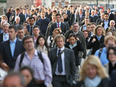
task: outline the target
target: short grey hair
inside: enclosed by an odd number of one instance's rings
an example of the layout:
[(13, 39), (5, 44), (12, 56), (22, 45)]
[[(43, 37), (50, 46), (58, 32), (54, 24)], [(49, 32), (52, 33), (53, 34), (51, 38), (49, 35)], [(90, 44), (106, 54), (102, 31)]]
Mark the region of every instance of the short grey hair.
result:
[(20, 82), (22, 86), (25, 86), (25, 81), (23, 76), (18, 72), (16, 72), (10, 71), (6, 77), (5, 76), (4, 82), (6, 78), (7, 79), (9, 77), (16, 76), (20, 78)]
[(17, 16), (15, 18), (15, 22), (17, 18), (20, 20), (20, 18), (21, 17)]
[(10, 24), (6, 22), (2, 25), (4, 26), (6, 25), (10, 26)]
[(59, 34), (54, 37), (55, 44), (57, 40), (57, 38), (63, 38), (64, 43), (65, 41), (65, 37), (63, 36), (65, 35)]

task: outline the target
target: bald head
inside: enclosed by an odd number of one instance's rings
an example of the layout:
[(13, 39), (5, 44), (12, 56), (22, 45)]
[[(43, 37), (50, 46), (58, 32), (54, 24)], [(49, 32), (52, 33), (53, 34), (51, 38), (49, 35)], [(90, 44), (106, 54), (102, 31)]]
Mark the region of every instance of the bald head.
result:
[(116, 21), (112, 20), (110, 22), (110, 27), (113, 28), (114, 28), (115, 24), (115, 22)]

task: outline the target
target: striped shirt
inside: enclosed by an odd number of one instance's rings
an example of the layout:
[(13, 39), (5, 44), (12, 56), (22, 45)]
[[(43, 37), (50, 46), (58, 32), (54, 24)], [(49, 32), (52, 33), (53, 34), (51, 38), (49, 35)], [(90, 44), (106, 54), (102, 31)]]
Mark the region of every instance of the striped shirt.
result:
[[(31, 61), (31, 59), (30, 59), (28, 54), (26, 53), (28, 52), (25, 52), (24, 57), (21, 64), (21, 67), (25, 66), (29, 66), (33, 69), (34, 73), (34, 78), (38, 80), (39, 81), (44, 81), (44, 83), (47, 87), (50, 85), (48, 84), (52, 82), (52, 77), (51, 64), (49, 59), (47, 55), (43, 53), (42, 52), (42, 56), (44, 63), (41, 63), (43, 62), (39, 59), (37, 50), (35, 49), (34, 55)], [(19, 68), (20, 57), (21, 59), (21, 54), (20, 54), (17, 59), (16, 64), (14, 70), (14, 71), (18, 71), (20, 67)]]

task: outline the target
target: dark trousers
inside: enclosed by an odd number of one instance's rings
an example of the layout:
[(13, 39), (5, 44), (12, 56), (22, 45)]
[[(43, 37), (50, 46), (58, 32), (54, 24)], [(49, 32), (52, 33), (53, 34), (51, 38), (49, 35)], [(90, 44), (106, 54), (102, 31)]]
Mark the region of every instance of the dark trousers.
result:
[(39, 87), (46, 87), (44, 83), (40, 83), (42, 84), (38, 84)]
[(54, 78), (53, 79), (52, 83), (53, 87), (71, 87), (71, 85), (67, 83), (66, 78), (66, 76), (61, 76), (57, 75), (59, 76), (56, 75), (52, 77)]

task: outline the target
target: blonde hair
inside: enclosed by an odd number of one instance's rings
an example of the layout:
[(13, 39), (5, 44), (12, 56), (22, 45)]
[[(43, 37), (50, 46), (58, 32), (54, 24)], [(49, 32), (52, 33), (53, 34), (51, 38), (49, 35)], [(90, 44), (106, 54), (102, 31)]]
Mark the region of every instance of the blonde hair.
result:
[(60, 28), (55, 28), (53, 31), (53, 32), (58, 31), (58, 34), (60, 34), (60, 33), (59, 29), (62, 29)]
[(107, 40), (113, 40), (115, 43), (116, 45), (116, 40), (115, 36), (105, 36), (104, 44), (105, 44), (109, 41)]
[(101, 79), (103, 79), (107, 77), (108, 77), (108, 75), (105, 71), (105, 70), (102, 65), (99, 58), (97, 56), (92, 55), (88, 56), (88, 57), (84, 62), (82, 65), (82, 67), (80, 69), (80, 76), (79, 81), (83, 81), (87, 76), (86, 75), (87, 65), (89, 64), (95, 66), (97, 69), (97, 74), (100, 78), (101, 76)]
[(100, 25), (98, 25), (95, 27), (94, 34), (97, 35), (97, 30), (98, 28), (102, 28), (102, 35), (106, 36), (105, 35), (105, 32), (103, 27)]

